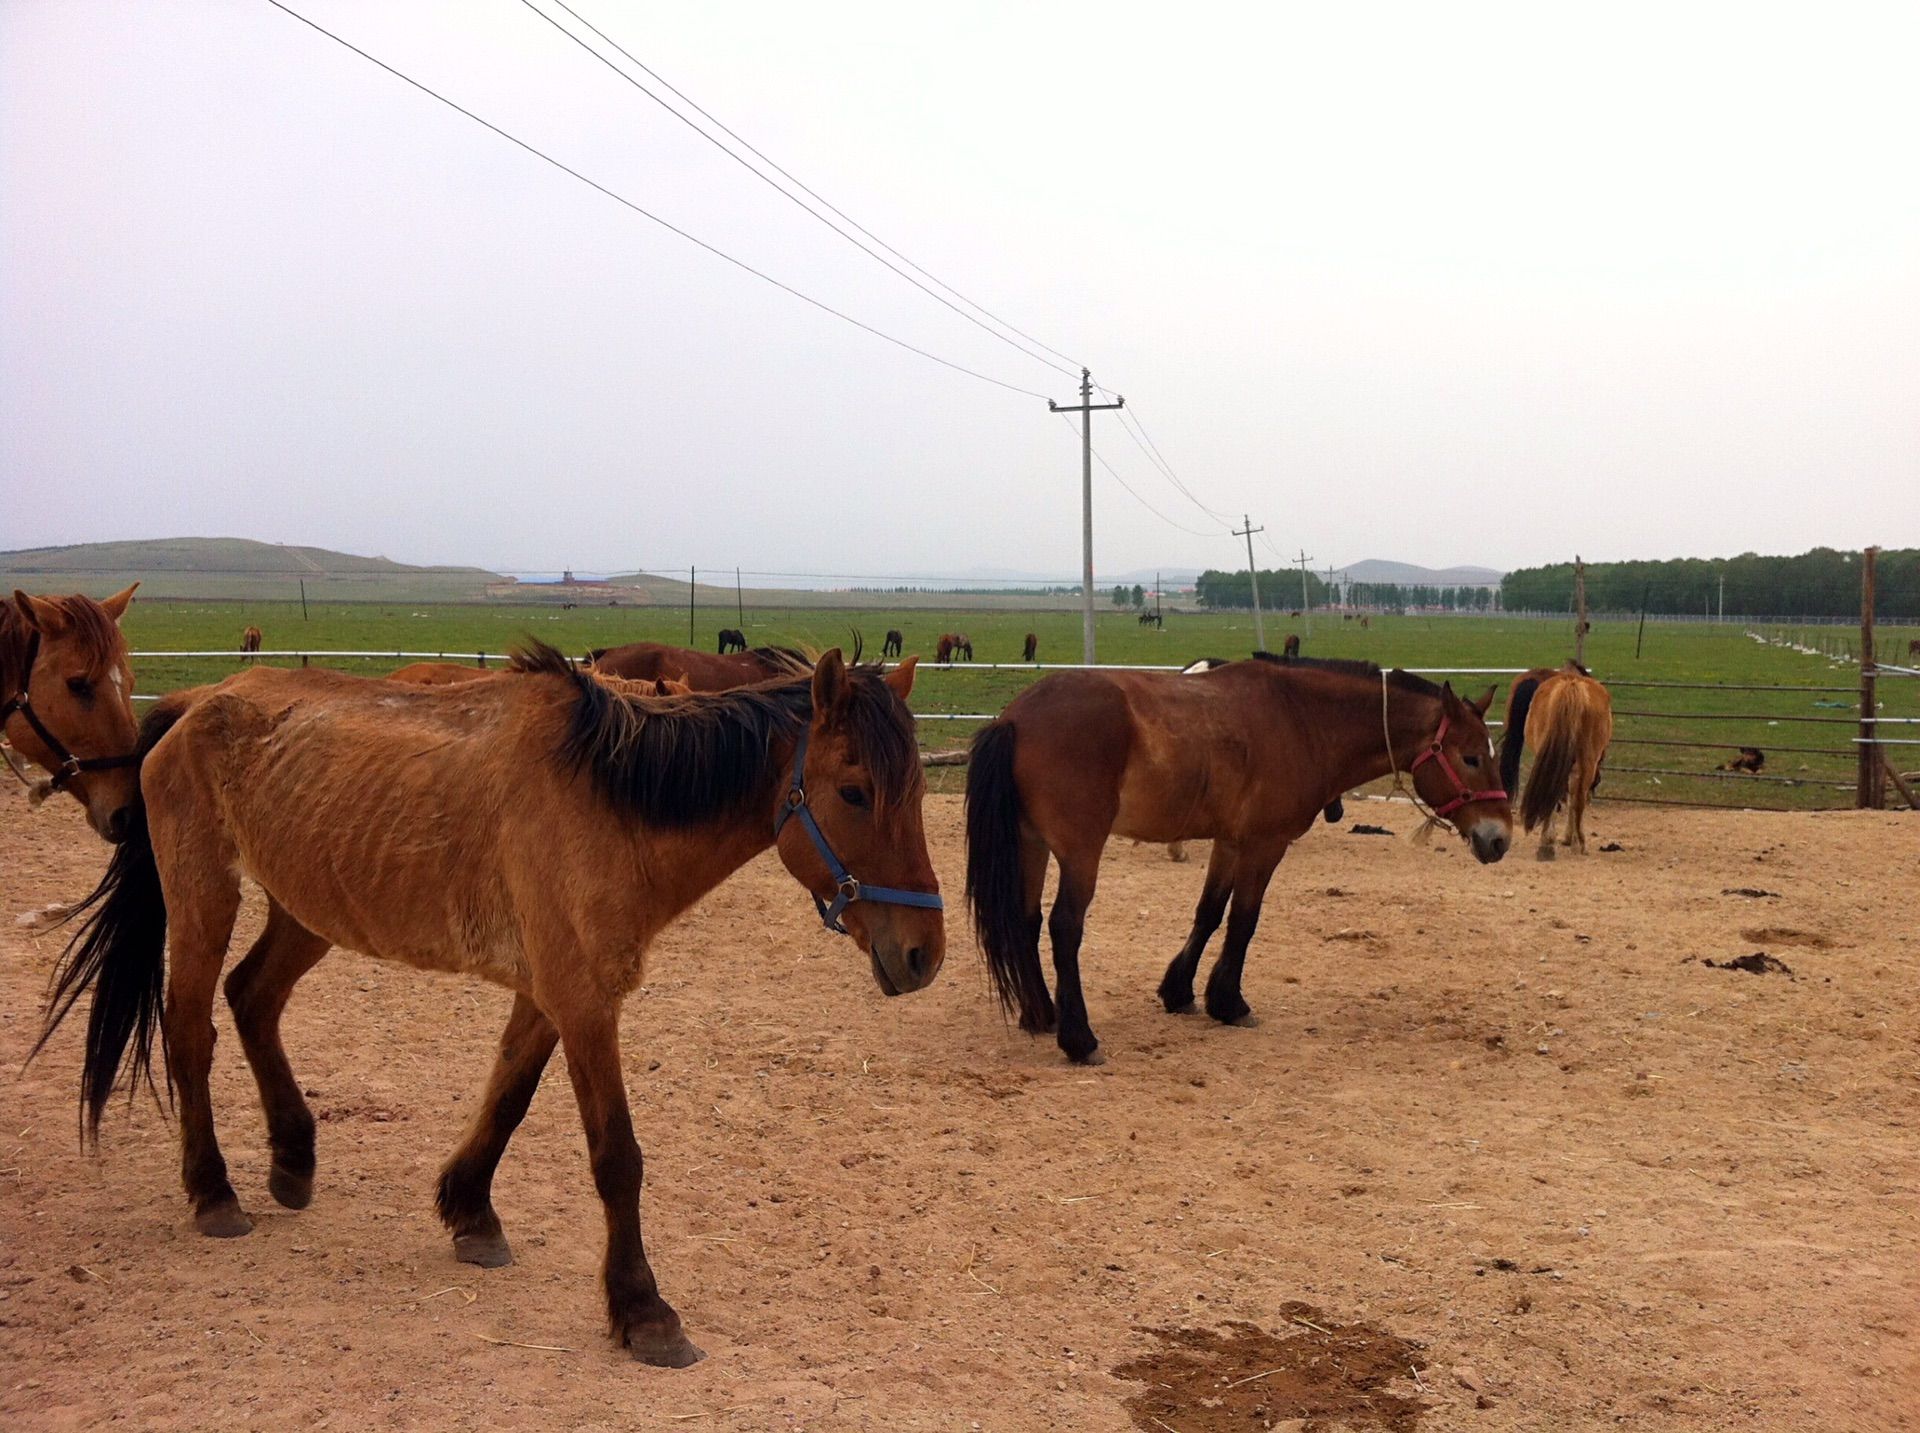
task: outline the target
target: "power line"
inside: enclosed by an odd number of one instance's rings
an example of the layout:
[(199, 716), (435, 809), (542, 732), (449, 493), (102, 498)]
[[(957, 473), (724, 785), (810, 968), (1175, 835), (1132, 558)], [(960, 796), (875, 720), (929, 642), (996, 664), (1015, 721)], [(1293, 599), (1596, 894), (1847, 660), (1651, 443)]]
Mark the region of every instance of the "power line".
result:
[(266, 2), (357, 55), (548, 164), (697, 247), (817, 309), (889, 343), (945, 367), (1012, 392), (1044, 401), (1048, 395), (988, 375), (947, 359), (894, 336), (821, 301), (701, 239), (507, 131), (355, 45), (278, 0)]
[[(1205, 538), (1216, 537), (1222, 534), (1196, 530), (1179, 523), (1162, 512), (1146, 499), (1129, 483), (1121, 475), (1098, 449), (1093, 449), (1093, 457), (1115, 481), (1151, 513), (1169, 526), (1187, 534)], [(1072, 420), (1063, 416), (1062, 421), (1072, 428)]]
[(1138, 431), (1137, 436), (1130, 430), (1129, 435), (1174, 487), (1196, 507), (1209, 516), (1219, 521), (1230, 524), (1233, 520), (1232, 516), (1211, 508), (1198, 497), (1166, 460), (1136, 411), (1122, 413), (1122, 427), (1130, 422)]
[[(702, 138), (804, 212), (963, 319), (1022, 354), (1060, 373), (1075, 377), (1072, 370), (1034, 352), (969, 313), (891, 261), (801, 199), (701, 127), (530, 0), (520, 0), (524, 6)], [(641, 61), (560, 0), (554, 2), (642, 70), (652, 73)]]

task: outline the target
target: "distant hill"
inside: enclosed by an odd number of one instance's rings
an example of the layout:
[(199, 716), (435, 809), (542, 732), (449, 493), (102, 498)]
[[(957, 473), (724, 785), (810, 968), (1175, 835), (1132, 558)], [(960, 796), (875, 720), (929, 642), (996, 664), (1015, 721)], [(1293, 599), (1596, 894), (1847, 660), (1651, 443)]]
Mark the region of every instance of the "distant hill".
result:
[(267, 543), (249, 539), (184, 537), (0, 551), (0, 591), (17, 586), (40, 591), (77, 590), (100, 594), (138, 580), (146, 597), (297, 599), (303, 581), (309, 598), (340, 600), (459, 600), (483, 598), (489, 585), (504, 579), (481, 568), (413, 565), (319, 548)]
[(1413, 564), (1370, 558), (1336, 571), (1342, 580), (1363, 583), (1422, 585), (1441, 587), (1499, 587), (1504, 574), (1498, 570), (1474, 566), (1459, 566), (1443, 569), (1433, 569)]

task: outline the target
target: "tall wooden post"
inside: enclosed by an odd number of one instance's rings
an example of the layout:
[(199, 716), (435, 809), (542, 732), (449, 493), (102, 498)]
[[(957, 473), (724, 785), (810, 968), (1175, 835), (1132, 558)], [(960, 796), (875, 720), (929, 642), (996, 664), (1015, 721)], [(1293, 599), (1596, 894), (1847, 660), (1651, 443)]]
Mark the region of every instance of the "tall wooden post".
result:
[(1878, 743), (1874, 636), (1875, 566), (1878, 547), (1868, 547), (1863, 553), (1862, 576), (1860, 721), (1856, 793), (1856, 806), (1862, 808), (1879, 809), (1884, 801), (1884, 770)]
[(695, 614), (697, 571), (695, 567), (690, 566), (689, 587), (689, 648), (697, 647), (695, 636)]
[(1576, 642), (1575, 647), (1575, 661), (1584, 665), (1584, 647), (1588, 626), (1586, 598), (1584, 580), (1584, 561), (1576, 555), (1575, 570)]

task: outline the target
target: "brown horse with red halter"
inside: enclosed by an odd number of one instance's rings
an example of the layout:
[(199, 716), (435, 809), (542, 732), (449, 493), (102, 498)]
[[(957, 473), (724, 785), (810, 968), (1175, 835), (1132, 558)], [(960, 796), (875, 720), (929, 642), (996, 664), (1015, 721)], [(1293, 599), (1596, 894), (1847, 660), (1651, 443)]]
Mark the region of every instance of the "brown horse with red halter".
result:
[(100, 602), (85, 596), (36, 597), (17, 590), (10, 602), (0, 602), (0, 727), (15, 753), (50, 773), (50, 779), (35, 782), (8, 757), (8, 764), (28, 786), (36, 802), (52, 792), (69, 791), (84, 807), (95, 832), (116, 843), (124, 836), (130, 806), (137, 794), (136, 722), (131, 705), (133, 682), (126, 643), (118, 625), (139, 583)]
[(1099, 1060), (1081, 987), (1078, 955), (1103, 847), (1112, 834), (1160, 843), (1211, 837), (1214, 844), (1190, 935), (1167, 969), (1158, 991), (1168, 1012), (1188, 1012), (1200, 957), (1231, 903), (1225, 946), (1206, 985), (1206, 1011), (1222, 1023), (1251, 1023), (1240, 985), (1244, 961), (1271, 874), (1287, 850), (1342, 793), (1389, 775), (1406, 777), (1437, 819), (1453, 825), (1483, 864), (1501, 859), (1510, 844), (1512, 820), (1505, 791), (1500, 788), (1484, 716), (1494, 692), (1470, 702), (1419, 677), (1361, 662), (1263, 657), (1190, 674), (1074, 670), (1049, 675), (1026, 689), (974, 739), (967, 778), (968, 901), (998, 995), (1029, 1033), (1056, 1029), (1056, 1007), (1041, 970), (1039, 944), (1043, 885), (1049, 856), (1060, 866), (1059, 892), (1048, 921), (1058, 982), (1057, 1032), (1061, 1049), (1078, 1063)]
[(803, 653), (790, 648), (764, 646), (722, 655), (662, 643), (640, 642), (588, 653), (590, 665), (599, 674), (635, 680), (653, 681), (665, 678), (686, 681), (695, 692), (723, 691), (770, 679), (801, 674), (811, 670), (813, 665)]

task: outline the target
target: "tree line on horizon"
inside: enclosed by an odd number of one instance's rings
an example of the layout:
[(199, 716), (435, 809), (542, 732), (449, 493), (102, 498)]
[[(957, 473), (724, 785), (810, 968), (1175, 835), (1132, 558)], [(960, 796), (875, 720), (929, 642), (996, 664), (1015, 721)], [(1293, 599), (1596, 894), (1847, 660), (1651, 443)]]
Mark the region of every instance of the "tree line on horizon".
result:
[[(1584, 568), (1588, 612), (1649, 613), (1653, 615), (1724, 614), (1745, 617), (1858, 617), (1862, 598), (1861, 555), (1854, 551), (1817, 548), (1795, 556), (1769, 556), (1750, 553), (1727, 559), (1682, 559), (1590, 563)], [(1501, 606), (1508, 611), (1564, 612), (1574, 610), (1575, 574), (1572, 562), (1509, 571), (1501, 585)], [(1920, 613), (1920, 548), (1882, 550), (1876, 560), (1876, 618), (1911, 619)]]

